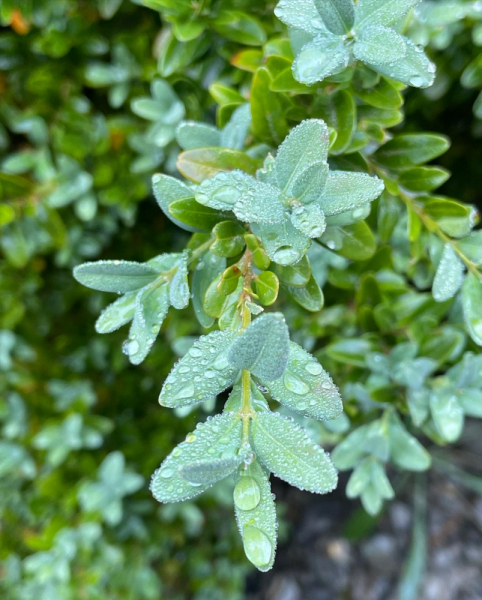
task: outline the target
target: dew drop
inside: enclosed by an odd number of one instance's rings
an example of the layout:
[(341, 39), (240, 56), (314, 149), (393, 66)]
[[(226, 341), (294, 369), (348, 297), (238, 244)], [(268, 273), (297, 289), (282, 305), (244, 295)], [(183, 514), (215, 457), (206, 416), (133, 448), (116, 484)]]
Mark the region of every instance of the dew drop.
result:
[(193, 347), (191, 349), (190, 347), (189, 353), (192, 357), (197, 358), (202, 356), (202, 352), (199, 348)]
[(261, 497), (260, 489), (256, 481), (251, 477), (243, 475), (236, 485), (234, 491), (234, 501), (237, 507), (242, 510), (248, 511), (257, 507), (260, 501)]
[(410, 84), (416, 87), (421, 87), (424, 83), (424, 81), (422, 77), (418, 76), (415, 76), (410, 79)]
[(186, 436), (186, 442), (191, 443), (195, 441), (196, 437), (196, 435), (192, 433), (191, 433)]
[(286, 388), (296, 394), (302, 396), (307, 394), (310, 390), (309, 386), (300, 379), (293, 374), (288, 371), (286, 371), (283, 378)]
[(271, 559), (272, 551), (272, 545), (267, 536), (258, 528), (248, 524), (244, 529), (243, 534), (244, 547), (246, 555), (251, 562), (256, 566), (260, 567), (264, 567), (268, 565)]
[(167, 479), (168, 478), (172, 477), (172, 476), (174, 472), (173, 470), (169, 468), (166, 468), (160, 471), (160, 476)]
[(307, 372), (315, 376), (319, 375), (321, 374), (323, 370), (320, 364), (316, 362), (310, 361), (304, 367)]
[(293, 248), (289, 247), (282, 247), (275, 251), (273, 256), (273, 260), (277, 263), (281, 265), (287, 265), (291, 264), (295, 262), (301, 258), (301, 253), (297, 250)]
[(191, 382), (186, 386), (180, 389), (173, 399), (176, 400), (180, 399), (189, 398), (193, 396), (195, 391), (193, 383)]
[(134, 355), (138, 352), (140, 347), (138, 342), (135, 340), (131, 340), (133, 341), (128, 342), (127, 347), (127, 351), (129, 355)]

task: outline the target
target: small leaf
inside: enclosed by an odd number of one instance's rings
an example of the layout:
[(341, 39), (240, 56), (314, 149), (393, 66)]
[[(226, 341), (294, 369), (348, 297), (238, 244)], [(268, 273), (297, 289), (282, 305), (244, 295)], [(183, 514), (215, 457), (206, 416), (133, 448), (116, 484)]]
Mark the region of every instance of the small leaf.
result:
[(227, 354), (236, 336), (233, 331), (226, 330), (222, 331), (215, 331), (198, 339), (183, 358), (175, 364), (167, 378), (161, 391), (159, 402), (162, 406), (176, 408), (200, 403), (214, 398), (232, 384), (239, 371), (228, 362)]
[(234, 494), (234, 502), (237, 525), (243, 540), (246, 556), (260, 570), (264, 572), (269, 570), (274, 562), (277, 540), (277, 525), (275, 505), (269, 480), (269, 474), (265, 472), (256, 459), (247, 468), (241, 467), (238, 472)]
[(203, 327), (211, 327), (214, 323), (215, 319), (204, 311), (203, 303), (206, 292), (211, 284), (226, 268), (226, 259), (207, 252), (199, 261), (194, 271), (192, 279), (192, 302), (195, 313), (198, 320)]
[(169, 209), (171, 204), (176, 200), (193, 198), (194, 192), (183, 183), (177, 179), (163, 174), (155, 174), (152, 178), (152, 183), (154, 195), (158, 204), (163, 212), (170, 220), (183, 229), (193, 232), (198, 232), (202, 230), (194, 226), (186, 224), (180, 220), (176, 219), (171, 213)]
[(96, 290), (117, 293), (124, 293), (138, 290), (151, 283), (159, 277), (159, 273), (153, 268), (145, 264), (141, 263), (126, 261), (110, 260), (108, 261), (88, 262), (74, 268), (73, 272), (75, 279), (85, 286)]
[(341, 470), (346, 470), (354, 467), (359, 461), (365, 453), (363, 446), (368, 437), (369, 429), (369, 425), (363, 425), (353, 431), (339, 444), (335, 448), (332, 453), (332, 459), (336, 467)]
[(321, 30), (325, 30), (325, 26), (320, 19), (320, 15), (316, 8), (314, 2), (293, 2), (293, 0), (280, 0), (274, 11), (276, 16), (284, 23), (289, 26), (290, 30), (302, 30), (314, 36), (318, 34)]
[(356, 467), (352, 473), (347, 484), (346, 491), (347, 497), (352, 499), (360, 496), (364, 489), (371, 481), (372, 459), (368, 457), (361, 462)]
[(389, 427), (390, 456), (392, 461), (398, 466), (403, 469), (414, 471), (422, 471), (426, 470), (430, 467), (431, 461), (430, 455), (418, 441), (417, 439), (408, 433), (399, 418), (392, 412), (390, 416)]
[(269, 271), (264, 271), (257, 276), (255, 280), (256, 292), (260, 302), (264, 306), (269, 306), (275, 302), (277, 298), (279, 289), (279, 280), (273, 272)]
[(212, 21), (212, 27), (225, 38), (244, 45), (255, 46), (262, 46), (266, 41), (266, 34), (261, 23), (254, 17), (244, 12), (232, 10), (221, 10)]
[(183, 228), (198, 231), (211, 231), (215, 225), (226, 218), (226, 215), (220, 211), (214, 210), (207, 206), (203, 206), (192, 197), (175, 200), (169, 205), (169, 214), (177, 221), (181, 223)]
[(450, 142), (448, 138), (444, 136), (436, 134), (427, 134), (408, 134), (396, 136), (378, 149), (374, 155), (374, 158), (383, 165), (393, 170), (404, 169), (412, 166), (424, 164), (445, 153), (450, 146)]
[(228, 173), (221, 172), (208, 179), (204, 180), (197, 189), (195, 193), (196, 200), (201, 204), (218, 210), (231, 211), (240, 197), (254, 187), (257, 183), (255, 179), (249, 175), (238, 170), (234, 170)]
[(433, 420), (436, 428), (443, 439), (448, 442), (454, 442), (460, 437), (464, 423), (464, 411), (455, 393), (449, 390), (434, 390), (430, 396), (430, 408)]
[(207, 124), (194, 121), (183, 121), (178, 127), (176, 133), (176, 137), (179, 144), (183, 150), (187, 150), (197, 148), (222, 145), (220, 141), (221, 134), (217, 128)]
[(291, 265), (296, 263), (301, 259), (308, 249), (311, 243), (311, 239), (306, 236), (293, 226), (290, 220), (286, 219), (283, 223), (277, 224), (261, 224), (253, 223), (251, 227), (252, 232), (262, 241), (265, 250), (271, 260), (283, 266)]
[(277, 223), (281, 223), (285, 218), (285, 208), (284, 198), (279, 188), (267, 183), (257, 181), (242, 194), (236, 202), (233, 210), (239, 220), (249, 223), (260, 223), (264, 224)]
[(342, 35), (350, 31), (353, 26), (355, 18), (355, 8), (352, 0), (314, 0), (315, 5), (324, 23), (329, 30), (335, 34)]
[(339, 416), (343, 409), (340, 395), (338, 389), (334, 384), (331, 378), (314, 357), (293, 342), (290, 343), (288, 362), (283, 376), (274, 381), (266, 383), (270, 394), (273, 398), (285, 406), (305, 416), (321, 420), (333, 419)]
[(302, 428), (278, 413), (257, 413), (253, 420), (251, 430), (254, 450), (258, 458), (273, 474), (294, 486), (311, 492), (323, 494), (332, 491), (337, 483), (337, 473), (329, 457), (322, 448), (313, 442)]
[(330, 171), (326, 186), (322, 196), (319, 202), (324, 213), (328, 216), (336, 215), (344, 212), (350, 210), (356, 211), (360, 208), (379, 197), (384, 189), (384, 185), (383, 181), (376, 177), (372, 177), (364, 173), (357, 173), (345, 171)]
[[(251, 89), (251, 101), (252, 124), (254, 134), (263, 142), (270, 143), (280, 144), (289, 132), (284, 108), (280, 101), (280, 95), (269, 90), (272, 82), (270, 74), (266, 68), (260, 67), (256, 72), (253, 78)], [(237, 166), (248, 172), (248, 170), (239, 165)]]
[(129, 337), (123, 345), (123, 350), (132, 364), (139, 364), (145, 359), (151, 348), (155, 340), (169, 308), (169, 291), (167, 283), (158, 286), (156, 282), (139, 292), (136, 298), (135, 311), (133, 321), (129, 333)]
[(241, 151), (228, 148), (212, 148), (198, 148), (185, 151), (179, 155), (177, 162), (177, 168), (182, 175), (195, 183), (199, 183), (216, 175), (217, 173), (239, 169), (249, 174), (254, 175), (258, 166), (258, 161), (252, 158), (245, 153)]
[(348, 66), (350, 58), (350, 53), (344, 42), (344, 40), (337, 36), (317, 36), (315, 40), (306, 44), (301, 50), (297, 56), (293, 64), (293, 73), (296, 80), (304, 84), (310, 85), (338, 73)]
[(440, 167), (414, 167), (402, 172), (399, 179), (400, 184), (409, 190), (419, 192), (430, 191), (443, 185), (450, 177), (450, 172)]
[(236, 149), (242, 149), (252, 121), (251, 114), (251, 109), (250, 105), (246, 103), (238, 107), (233, 113), (229, 121), (223, 129), (221, 133), (221, 146)]
[(316, 114), (322, 117), (332, 129), (336, 130), (336, 138), (330, 147), (330, 154), (335, 155), (341, 154), (350, 146), (357, 127), (357, 108), (353, 95), (345, 90), (341, 90), (333, 94), (327, 94), (317, 98), (316, 105)]
[[(213, 461), (221, 459), (234, 459), (241, 444), (242, 423), (238, 415), (231, 413), (223, 413), (199, 425), (193, 433), (188, 434), (185, 441), (178, 445), (164, 461), (152, 477), (150, 489), (156, 499), (160, 502), (176, 502), (195, 497), (210, 487), (214, 481), (200, 484), (192, 484), (181, 475), (182, 468), (191, 465), (196, 464), (200, 457), (207, 456)], [(225, 477), (224, 473), (218, 473), (219, 478)]]
[(453, 249), (451, 243), (446, 243), (434, 279), (432, 291), (434, 298), (437, 302), (443, 302), (453, 297), (458, 291), (462, 285), (464, 277), (464, 265)]
[(364, 62), (375, 66), (388, 63), (391, 64), (404, 57), (406, 53), (406, 45), (404, 36), (397, 33), (393, 29), (381, 26), (371, 26), (363, 29), (354, 45), (354, 54), (356, 58)]
[(213, 234), (216, 238), (216, 239), (211, 246), (211, 252), (217, 255), (229, 258), (237, 256), (245, 247), (244, 235), (246, 232), (245, 228), (240, 224), (235, 221), (222, 221), (213, 228)]
[(213, 484), (222, 479), (228, 476), (238, 467), (242, 460), (240, 456), (234, 456), (230, 458), (221, 458), (209, 460), (198, 460), (195, 462), (184, 465), (180, 468), (179, 473), (183, 479), (192, 484), (199, 485)]
[(237, 337), (229, 349), (227, 358), (232, 366), (237, 370), (247, 370), (264, 381), (271, 381), (281, 377), (286, 367), (289, 350), (289, 333), (283, 315), (279, 313), (270, 313), (259, 317), (249, 325), (243, 333)]
[(468, 235), (457, 241), (457, 246), (468, 259), (476, 265), (478, 266), (482, 265), (482, 230), (472, 232)]
[(347, 258), (357, 261), (370, 259), (374, 255), (376, 248), (376, 241), (372, 232), (365, 221), (360, 221), (351, 225), (347, 225), (343, 227), (328, 227), (320, 240), (330, 248)]
[(303, 204), (293, 207), (291, 215), (291, 221), (294, 227), (304, 234), (311, 238), (316, 238), (322, 235), (326, 228), (326, 219), (324, 213), (318, 204), (313, 202), (305, 206)]
[(299, 287), (307, 284), (311, 276), (311, 267), (308, 259), (305, 255), (300, 261), (293, 265), (289, 266), (281, 266), (273, 263), (272, 270), (277, 276), (280, 282), (285, 285)]
[(381, 64), (373, 65), (377, 72), (408, 85), (420, 88), (425, 88), (430, 86), (434, 83), (436, 67), (421, 49), (408, 38), (404, 38), (406, 49), (406, 53), (404, 57), (393, 63)]
[(467, 329), (471, 337), (477, 345), (482, 345), (482, 284), (477, 276), (470, 272), (466, 278), (462, 290), (462, 300), (464, 319)]
[(313, 275), (312, 274), (306, 285), (297, 287), (289, 286), (284, 286), (292, 298), (306, 310), (313, 312), (318, 312), (323, 308), (324, 302), (324, 296), (321, 289)]
[(417, 5), (420, 0), (360, 0), (356, 6), (355, 11), (355, 26), (357, 30), (367, 26), (379, 25), (390, 26), (400, 21), (413, 7)]
[(171, 305), (177, 309), (184, 309), (189, 303), (190, 295), (188, 281), (188, 254), (184, 253), (180, 259), (175, 273), (171, 280), (169, 287), (169, 296)]
[(136, 293), (127, 293), (105, 308), (97, 320), (95, 326), (97, 333), (104, 334), (113, 332), (132, 320), (134, 316), (136, 296)]

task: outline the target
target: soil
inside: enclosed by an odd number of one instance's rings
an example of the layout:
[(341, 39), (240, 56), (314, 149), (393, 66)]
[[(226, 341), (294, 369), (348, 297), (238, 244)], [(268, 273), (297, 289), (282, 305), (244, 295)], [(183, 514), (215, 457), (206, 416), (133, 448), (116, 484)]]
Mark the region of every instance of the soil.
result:
[[(274, 569), (266, 574), (253, 574), (247, 582), (246, 600), (399, 600), (399, 582), (412, 544), (413, 502), (413, 480), (412, 476), (400, 483), (396, 501), (389, 502), (379, 519), (370, 519), (356, 502), (347, 501), (344, 492), (347, 476), (342, 475), (337, 491), (327, 496), (312, 496), (273, 480), (273, 490), (286, 507), (285, 521), (290, 524), (284, 542), (279, 545)], [(411, 593), (403, 600), (482, 600), (482, 497), (446, 477), (442, 469), (432, 471), (425, 479), (427, 531), (427, 558), (425, 572), (418, 593)], [(482, 470), (480, 424), (469, 431), (468, 439), (450, 457), (451, 461), (468, 471), (476, 473)]]

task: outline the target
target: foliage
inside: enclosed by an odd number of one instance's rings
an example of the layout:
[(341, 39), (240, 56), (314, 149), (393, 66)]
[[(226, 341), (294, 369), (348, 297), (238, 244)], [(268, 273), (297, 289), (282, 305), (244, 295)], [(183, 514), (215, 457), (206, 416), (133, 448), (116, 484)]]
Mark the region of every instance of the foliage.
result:
[[(479, 89), (480, 3), (376, 0), (283, 0), (277, 5), (246, 0), (215, 0), (193, 4), (187, 0), (99, 0), (90, 4), (64, 0), (55, 3), (1, 2), (3, 96), (0, 103), (2, 292), (0, 322), (1, 512), (6, 525), (1, 547), (3, 597), (11, 599), (48, 598), (239, 598), (247, 568), (227, 514), (233, 509), (247, 559), (264, 572), (273, 566), (277, 541), (276, 507), (271, 493), (270, 472), (294, 486), (316, 493), (328, 493), (337, 485), (337, 469), (351, 471), (345, 492), (374, 516), (396, 495), (395, 474), (428, 470), (433, 447), (458, 441), (466, 418), (481, 418), (482, 242), (470, 182), (453, 173), (466, 203), (436, 191), (450, 188), (449, 170), (430, 161), (450, 162), (448, 136), (425, 130), (425, 123), (453, 102), (475, 101), (468, 90)], [(163, 377), (159, 403), (175, 412), (152, 406), (152, 394)], [(95, 328), (102, 338), (88, 333), (92, 315), (100, 312)], [(151, 480), (152, 499), (144, 483), (163, 459)], [(156, 204), (147, 202), (150, 177)], [(103, 292), (119, 295), (106, 307)], [(123, 344), (120, 328), (131, 323)], [(334, 447), (331, 458), (321, 445)], [(77, 281), (98, 292), (84, 291)]]

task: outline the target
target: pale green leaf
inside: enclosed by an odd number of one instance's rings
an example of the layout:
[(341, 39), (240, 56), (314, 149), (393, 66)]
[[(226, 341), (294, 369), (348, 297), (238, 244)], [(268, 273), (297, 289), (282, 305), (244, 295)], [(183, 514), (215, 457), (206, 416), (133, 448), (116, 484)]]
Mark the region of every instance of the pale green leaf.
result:
[(128, 261), (112, 260), (105, 261), (89, 262), (75, 267), (73, 272), (75, 279), (85, 286), (96, 290), (117, 293), (124, 293), (139, 290), (152, 282), (159, 277), (159, 273), (152, 267), (142, 263)]
[(228, 123), (221, 132), (220, 143), (221, 146), (240, 150), (242, 149), (251, 124), (251, 108), (249, 104), (244, 104), (236, 109), (233, 113)]
[(339, 72), (349, 65), (350, 57), (350, 53), (344, 42), (344, 40), (337, 36), (318, 36), (315, 40), (305, 45), (297, 56), (292, 67), (294, 76), (297, 81), (309, 85), (313, 84)]
[(370, 483), (373, 458), (367, 457), (359, 463), (353, 471), (347, 483), (346, 492), (347, 497), (352, 499), (360, 496), (366, 486)]
[(353, 50), (356, 58), (364, 62), (372, 65), (387, 64), (391, 64), (403, 58), (406, 54), (406, 38), (393, 30), (393, 29), (381, 26), (372, 26), (363, 29), (355, 42)]
[(316, 238), (321, 236), (324, 232), (326, 228), (326, 221), (324, 213), (318, 203), (313, 202), (307, 205), (301, 204), (292, 208), (291, 219), (293, 226), (304, 234), (311, 238)]
[(228, 211), (232, 210), (239, 198), (258, 184), (254, 178), (239, 170), (235, 170), (230, 172), (220, 172), (213, 177), (203, 180), (195, 192), (195, 198), (199, 203), (215, 209)]
[(467, 329), (471, 337), (478, 345), (482, 345), (482, 284), (477, 276), (470, 272), (466, 278), (462, 290), (462, 301), (464, 318)]
[(435, 426), (442, 438), (448, 442), (454, 442), (460, 437), (464, 423), (464, 411), (455, 393), (449, 390), (434, 390), (430, 397), (430, 409)]
[(237, 217), (242, 221), (250, 223), (260, 223), (265, 224), (280, 223), (284, 220), (286, 207), (285, 207), (283, 195), (279, 189), (273, 185), (256, 181), (246, 190), (237, 200), (233, 210)]
[(210, 146), (221, 146), (221, 134), (217, 128), (204, 123), (193, 121), (183, 121), (178, 127), (176, 131), (176, 138), (181, 148), (185, 150)]
[(413, 7), (417, 5), (420, 0), (359, 0), (355, 10), (355, 29), (361, 29), (367, 26), (377, 25), (390, 26), (401, 20)]
[(410, 40), (405, 37), (406, 53), (404, 57), (391, 64), (374, 64), (373, 68), (378, 72), (405, 84), (420, 88), (425, 88), (430, 86), (434, 83), (436, 67), (428, 58), (424, 51)]
[(364, 173), (358, 173), (346, 171), (330, 171), (324, 192), (319, 201), (321, 207), (326, 216), (333, 216), (351, 210), (355, 213), (369, 203), (378, 198), (384, 189), (384, 184), (382, 180)]
[(207, 314), (204, 310), (203, 303), (206, 292), (210, 285), (226, 268), (226, 258), (218, 256), (212, 253), (208, 253), (201, 258), (195, 268), (192, 279), (192, 303), (197, 318), (200, 324), (204, 327), (211, 327), (214, 323), (215, 319)]
[(341, 470), (346, 470), (354, 467), (364, 455), (363, 445), (367, 438), (369, 432), (369, 428), (366, 424), (352, 431), (340, 444), (338, 444), (332, 453), (332, 458), (336, 467)]
[(242, 461), (241, 456), (234, 456), (229, 458), (205, 459), (198, 460), (192, 463), (186, 464), (181, 467), (179, 471), (181, 477), (190, 483), (196, 485), (200, 485), (213, 484), (222, 479), (230, 475), (239, 465)]
[(289, 333), (283, 315), (279, 313), (269, 313), (261, 316), (251, 323), (245, 331), (235, 339), (228, 352), (228, 360), (233, 367), (238, 370), (248, 370), (263, 381), (271, 381), (280, 378), (286, 367), (289, 350)]
[(177, 309), (184, 309), (189, 303), (190, 295), (188, 281), (188, 254), (184, 253), (180, 259), (175, 273), (171, 280), (169, 287), (169, 297), (171, 305)]
[(321, 420), (333, 419), (340, 415), (343, 409), (340, 395), (338, 389), (327, 372), (322, 367), (315, 358), (294, 342), (290, 342), (288, 361), (283, 376), (271, 382), (264, 382), (273, 398), (285, 406), (305, 416)]
[(131, 293), (127, 293), (105, 308), (97, 320), (95, 326), (96, 331), (101, 334), (110, 333), (116, 330), (133, 319), (134, 315), (136, 298), (136, 293), (132, 292)]
[(223, 331), (215, 331), (198, 339), (183, 358), (177, 362), (168, 376), (161, 391), (159, 402), (162, 406), (174, 408), (195, 404), (213, 399), (233, 383), (238, 371), (228, 361), (227, 354), (236, 334), (228, 329)]
[(327, 31), (325, 26), (320, 17), (313, 0), (304, 0), (295, 2), (292, 0), (281, 0), (278, 4), (274, 11), (276, 15), (280, 20), (291, 28), (300, 29), (314, 36), (323, 31)]
[(251, 227), (252, 231), (262, 242), (265, 250), (271, 260), (283, 266), (291, 265), (296, 263), (301, 259), (308, 249), (311, 243), (310, 238), (302, 233), (294, 227), (289, 219), (285, 219), (284, 223), (276, 224), (259, 224), (253, 223)]
[(253, 419), (251, 431), (252, 435), (254, 450), (258, 458), (274, 475), (303, 490), (323, 494), (332, 491), (337, 483), (337, 473), (329, 457), (320, 446), (313, 442), (302, 428), (290, 420), (277, 413), (257, 413)]
[(306, 310), (313, 312), (318, 312), (323, 308), (324, 302), (324, 295), (314, 276), (312, 274), (309, 280), (304, 286), (285, 286), (285, 288), (293, 299)]
[(233, 413), (223, 413), (199, 425), (194, 432), (187, 435), (186, 440), (177, 446), (163, 462), (152, 478), (150, 488), (155, 498), (160, 502), (178, 502), (197, 496), (211, 486), (213, 481), (203, 484), (191, 483), (181, 475), (183, 467), (197, 463), (203, 457), (208, 457), (213, 461), (221, 459), (234, 459), (241, 444), (242, 424), (238, 414)]
[(171, 215), (169, 211), (169, 205), (175, 201), (175, 200), (194, 197), (194, 192), (183, 183), (177, 179), (163, 174), (155, 174), (152, 178), (153, 193), (159, 206), (165, 215), (174, 223), (183, 229), (192, 232), (198, 232), (203, 230), (185, 224)]
[(431, 459), (430, 455), (415, 437), (409, 434), (400, 420), (394, 413), (391, 413), (389, 422), (390, 426), (389, 430), (390, 456), (393, 463), (403, 469), (414, 471), (423, 471), (429, 468), (431, 463)]
[(353, 0), (314, 0), (315, 5), (326, 27), (335, 34), (343, 35), (349, 32), (353, 26), (355, 18), (355, 12)]
[(453, 249), (451, 244), (446, 243), (434, 279), (432, 291), (434, 299), (438, 302), (443, 302), (453, 297), (458, 291), (462, 285), (464, 277), (464, 265)]

